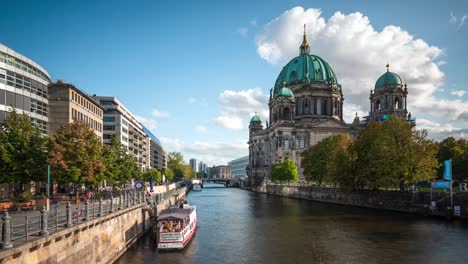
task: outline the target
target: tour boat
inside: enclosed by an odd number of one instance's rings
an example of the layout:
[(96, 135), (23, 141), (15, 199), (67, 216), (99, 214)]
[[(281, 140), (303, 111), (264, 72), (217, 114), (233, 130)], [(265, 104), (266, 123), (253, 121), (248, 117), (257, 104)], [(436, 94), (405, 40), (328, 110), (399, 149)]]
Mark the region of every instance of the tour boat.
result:
[(197, 192), (202, 191), (202, 189), (200, 185), (199, 184), (195, 184), (194, 186), (193, 184), (192, 191), (196, 191)]
[(197, 226), (197, 217), (196, 206), (188, 205), (190, 204), (180, 202), (179, 206), (160, 211), (161, 212), (157, 219), (158, 221), (157, 227), (158, 229), (158, 250), (182, 250), (188, 244), (195, 233)]

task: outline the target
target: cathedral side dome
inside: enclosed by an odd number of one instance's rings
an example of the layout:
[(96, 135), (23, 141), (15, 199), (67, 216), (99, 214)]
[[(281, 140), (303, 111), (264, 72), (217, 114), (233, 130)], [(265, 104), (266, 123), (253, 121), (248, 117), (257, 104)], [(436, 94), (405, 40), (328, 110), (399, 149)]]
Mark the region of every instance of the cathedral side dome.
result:
[(250, 123), (259, 122), (261, 122), (261, 120), (258, 114), (256, 114), (251, 118)]
[(287, 87), (283, 87), (278, 91), (277, 96), (278, 97), (292, 97), (294, 96), (292, 91), (288, 88)]
[(402, 81), (399, 75), (395, 73), (389, 71), (389, 66), (387, 63), (387, 72), (383, 74), (383, 75), (379, 77), (375, 85), (375, 89), (376, 88), (387, 86), (398, 85), (402, 85)]

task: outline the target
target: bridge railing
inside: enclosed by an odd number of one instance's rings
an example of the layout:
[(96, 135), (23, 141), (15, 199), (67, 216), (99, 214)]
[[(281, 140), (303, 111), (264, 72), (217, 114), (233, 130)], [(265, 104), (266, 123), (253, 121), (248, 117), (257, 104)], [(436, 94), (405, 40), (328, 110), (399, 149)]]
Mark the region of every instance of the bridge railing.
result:
[(13, 246), (12, 242), (17, 241), (28, 241), (35, 237), (44, 236), (48, 236), (50, 231), (53, 232), (63, 228), (68, 228), (78, 224), (110, 214), (116, 211), (125, 209), (138, 204), (146, 203), (146, 197), (145, 192), (127, 191), (116, 197), (110, 197), (107, 199), (101, 199), (95, 203), (88, 200), (82, 205), (72, 205), (68, 202), (63, 210), (56, 204), (53, 209), (47, 211), (45, 207), (39, 212), (21, 212), (9, 214), (8, 212), (4, 212), (1, 218), (0, 248), (10, 248)]

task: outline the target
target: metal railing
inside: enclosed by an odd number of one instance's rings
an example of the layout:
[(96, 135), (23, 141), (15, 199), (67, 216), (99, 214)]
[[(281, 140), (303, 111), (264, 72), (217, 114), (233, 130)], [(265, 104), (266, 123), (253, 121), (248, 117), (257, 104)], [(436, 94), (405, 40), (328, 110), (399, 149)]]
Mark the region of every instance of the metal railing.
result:
[(10, 214), (6, 211), (1, 218), (0, 248), (12, 248), (12, 241), (29, 241), (31, 238), (49, 235), (49, 231), (56, 232), (60, 229), (71, 227), (78, 224), (107, 215), (119, 210), (125, 209), (137, 204), (146, 203), (145, 192), (130, 191), (126, 191), (115, 197), (110, 197), (106, 199), (101, 198), (97, 201), (92, 202), (88, 200), (82, 205), (71, 205), (69, 201), (63, 210), (59, 206), (55, 206), (56, 209), (48, 210), (44, 207), (39, 214), (36, 212), (30, 212), (20, 215)]

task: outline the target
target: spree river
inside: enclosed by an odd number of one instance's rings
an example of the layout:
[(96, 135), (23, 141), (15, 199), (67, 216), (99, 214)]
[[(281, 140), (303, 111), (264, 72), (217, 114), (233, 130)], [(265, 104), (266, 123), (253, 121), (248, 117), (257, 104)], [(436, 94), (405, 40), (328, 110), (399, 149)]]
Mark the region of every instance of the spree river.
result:
[(222, 185), (212, 184), (205, 186), (202, 192), (191, 192), (188, 196), (189, 203), (196, 205), (198, 211), (199, 227), (193, 240), (183, 252), (158, 253), (151, 239), (151, 234), (145, 235), (126, 252), (116, 263), (122, 264), (127, 263), (294, 263), (452, 263), (468, 263), (468, 223), (454, 221), (450, 222), (441, 219), (425, 218), (412, 215), (343, 206), (316, 202), (291, 199), (228, 188), (218, 188)]

